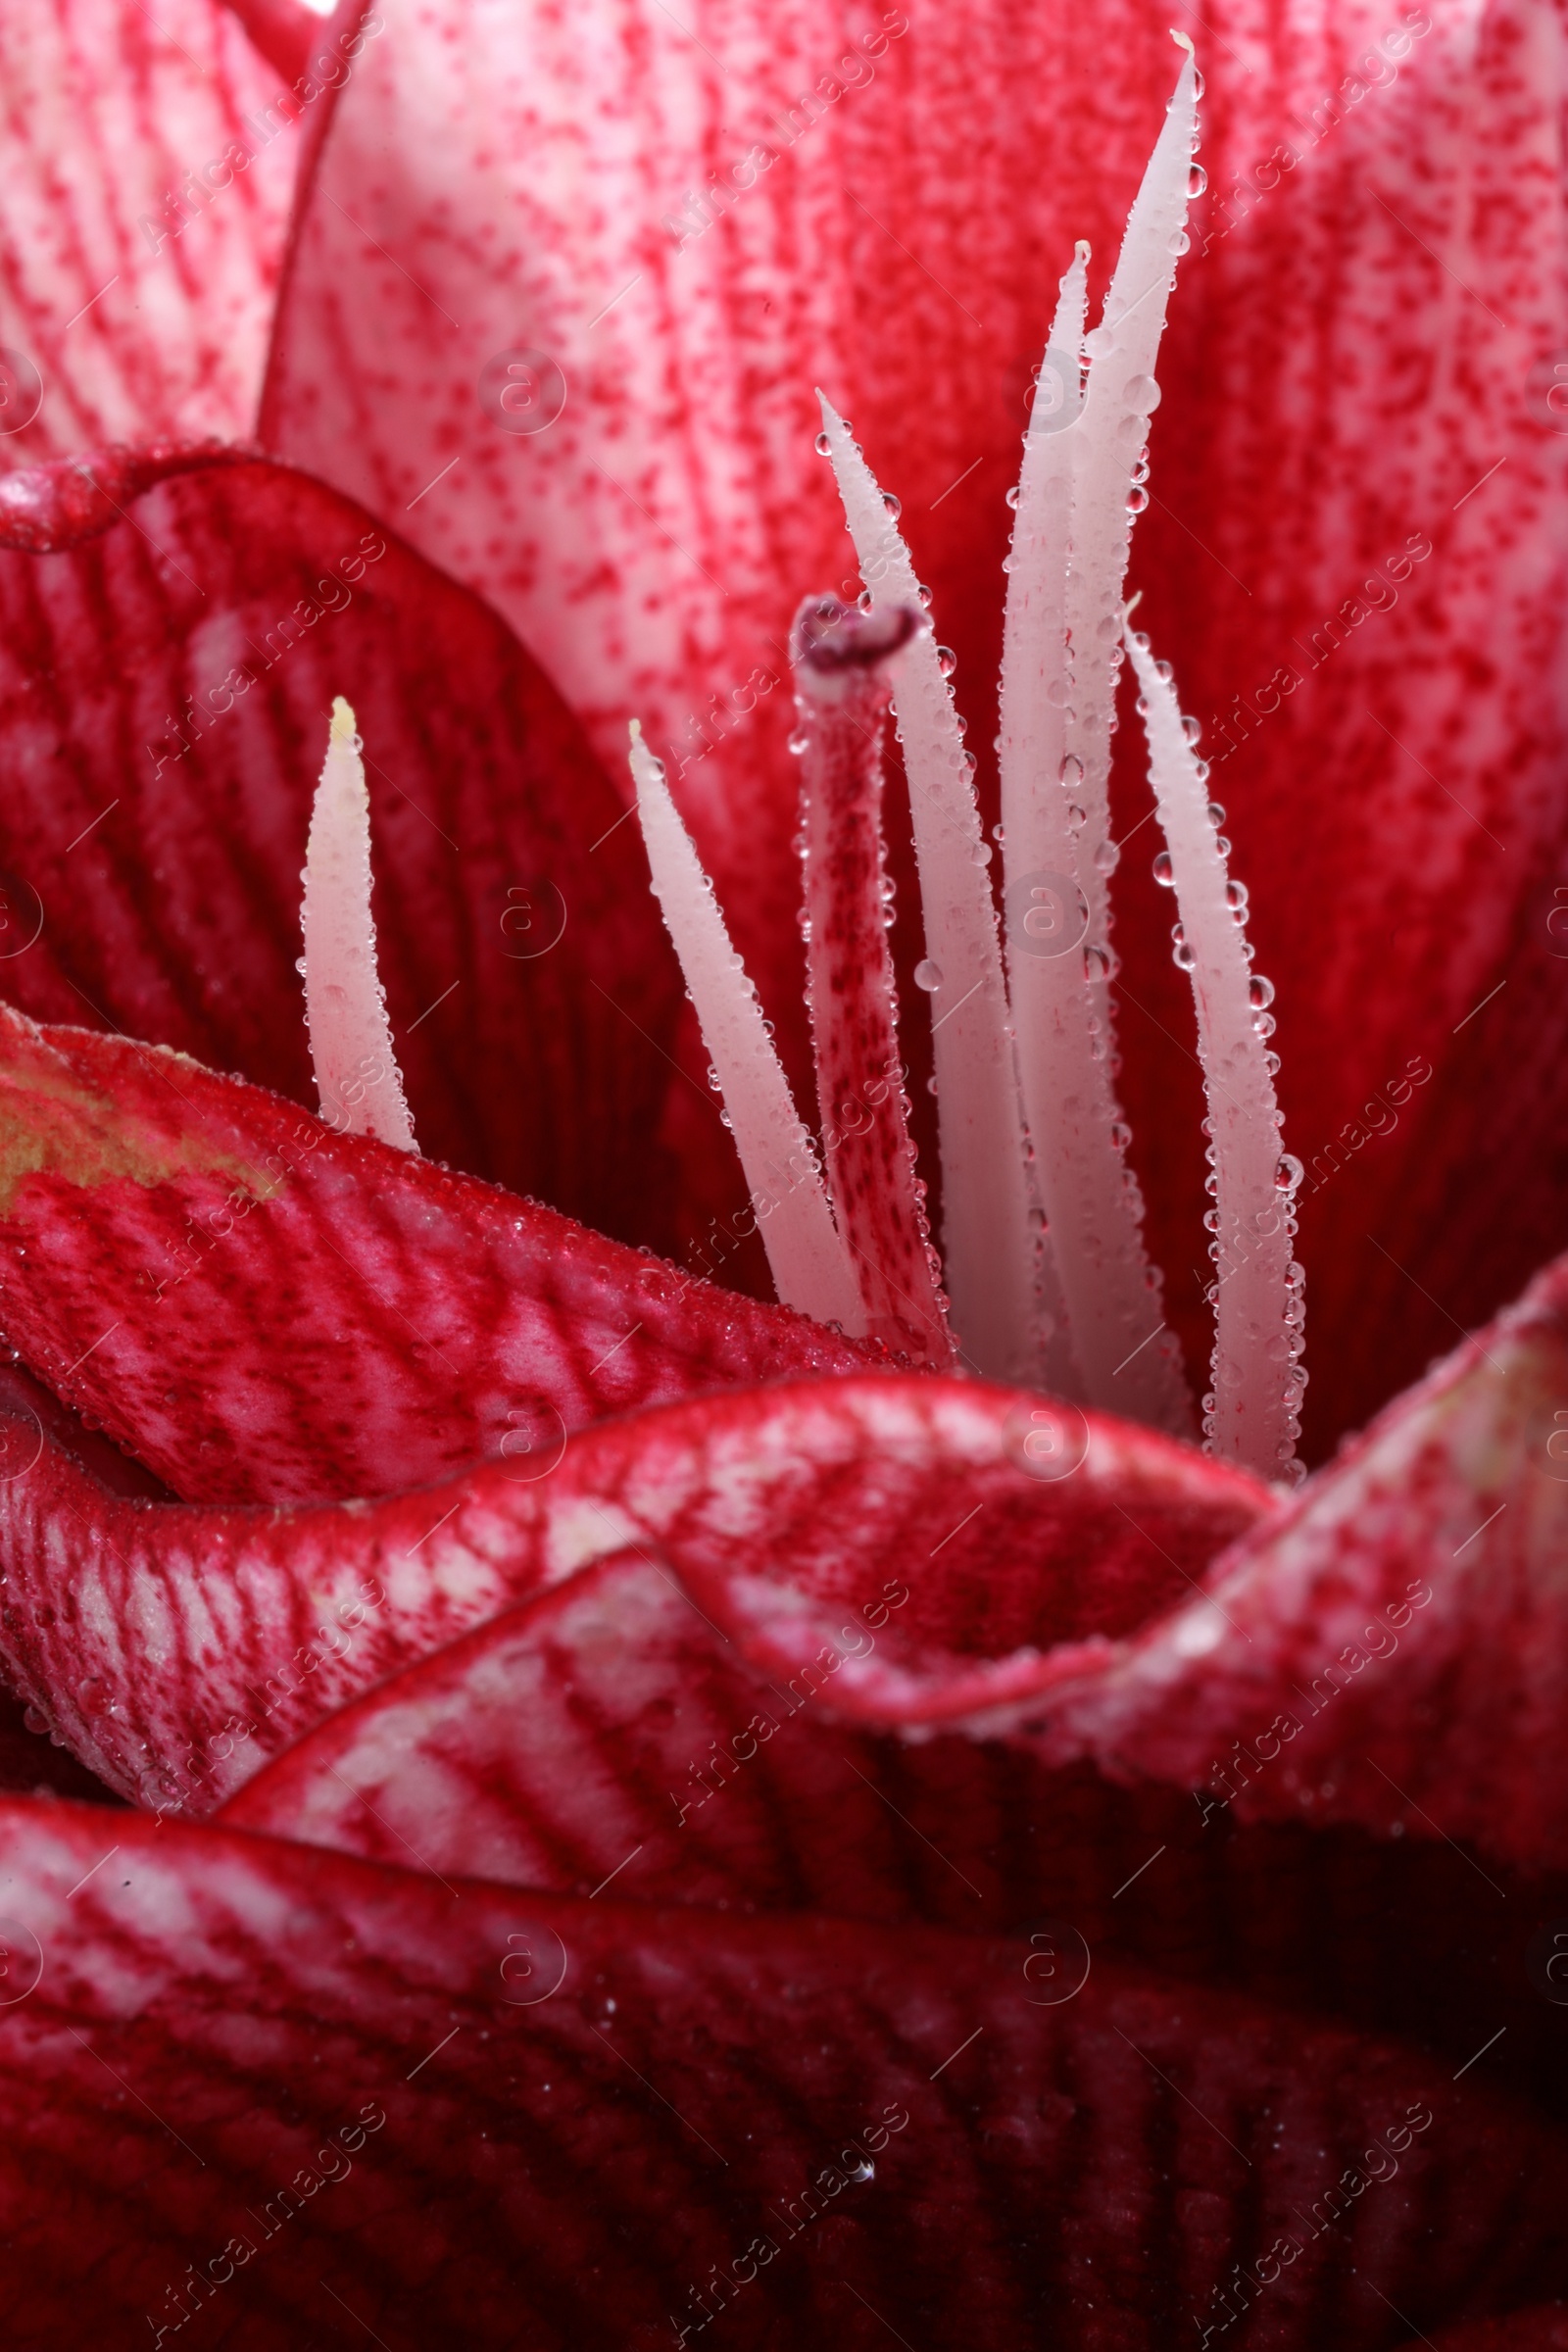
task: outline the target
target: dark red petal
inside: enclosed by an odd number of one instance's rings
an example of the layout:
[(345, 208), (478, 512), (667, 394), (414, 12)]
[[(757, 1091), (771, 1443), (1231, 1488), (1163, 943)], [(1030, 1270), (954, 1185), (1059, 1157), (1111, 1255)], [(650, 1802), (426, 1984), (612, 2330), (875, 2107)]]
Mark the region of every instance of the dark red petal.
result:
[[(668, 761), (743, 950), (785, 1038), (801, 1016), (783, 646), (797, 597), (855, 577), (827, 469), (809, 454), (822, 383), (903, 507), (989, 789), (1008, 487), (1058, 273), (1083, 235), (1102, 286), (1170, 85), (1172, 52), (1140, 4), (927, 12), (850, 68), (843, 20), (810, 1), (668, 14), (626, 4), (612, 11), (591, 76), (547, 13), (496, 29), (476, 6), (392, 26), (339, 105), (301, 233), (270, 372), (266, 430), (278, 448), (394, 515), (455, 456), (454, 471), (409, 517), (420, 545), (499, 603), (588, 719), (612, 769), (634, 710)], [(1212, 759), (1238, 697), (1248, 741), (1216, 770), (1259, 961), (1276, 983), (1287, 1144), (1307, 1162), (1337, 1147), (1339, 1169), (1302, 1202), (1316, 1450), (1382, 1401), (1462, 1324), (1492, 1312), (1560, 1242), (1562, 939), (1546, 932), (1564, 853), (1560, 666), (1565, 437), (1544, 405), (1568, 330), (1561, 253), (1563, 42), (1553, 11), (1498, 0), (1470, 15), (1225, 2), (1200, 25), (1207, 190), (1177, 286), (1134, 568)], [(1183, 976), (1169, 965), (1140, 833), (1117, 879), (1124, 1082), (1156, 1250), (1191, 1360), (1204, 1359), (1201, 1111)], [(1316, 670), (1311, 636), (1405, 540), (1425, 532), (1435, 549)], [(528, 351), (524, 422), (565, 405), (543, 432), (503, 431), (504, 366)], [(518, 237), (488, 239), (499, 172), (513, 188)], [(1148, 811), (1137, 771), (1120, 779), (1124, 831)], [(1414, 1060), (1437, 1075), (1391, 1103)]]
[(6, 116), (0, 145), (0, 284), (4, 285), (6, 349), (0, 363), (0, 466), (24, 465), (105, 439), (250, 434), (253, 424), (285, 237), (299, 135), (273, 69), (262, 62), (229, 13), (203, 0), (173, 0), (152, 12), (107, 0), (52, 0), (7, 16), (0, 42)]
[[(1568, 2352), (1568, 2305), (1558, 2302), (1531, 2311), (1445, 2329), (1432, 2340), (1437, 2352)], [(1415, 2338), (1400, 2352), (1414, 2352)]]
[[(297, 473), (237, 453), (118, 453), (11, 479), (1, 493), (0, 738), (8, 781), (0, 817), (5, 913), (0, 987), (36, 1017), (118, 1027), (315, 1103), (299, 975), (301, 868), (333, 695), (351, 699), (367, 745), (380, 966), (421, 1149), (641, 1241), (666, 1239), (672, 1171), (656, 1145), (681, 986), (651, 894), (640, 846), (561, 701), (501, 622), (347, 502)], [(732, 1169), (733, 1151), (709, 1099), (710, 1152)]]
[[(740, 2352), (779, 2352), (822, 2331), (859, 2352), (893, 2330), (914, 2343), (1012, 2352), (1045, 2338), (1070, 2352), (1178, 2341), (1212, 2309), (1215, 2290), (1288, 2233), (1300, 2244), (1264, 2305), (1277, 2352), (1381, 2352), (1400, 2331), (1383, 2297), (1420, 2328), (1548, 2295), (1565, 2283), (1558, 2217), (1568, 2185), (1568, 2146), (1516, 2102), (1396, 2044), (1096, 1963), (1076, 1998), (1044, 2006), (1029, 1945), (830, 1923), (747, 1923), (461, 1886), (247, 1837), (12, 1802), (1, 1806), (12, 2009), (0, 2054), (0, 2190), (17, 2266), (7, 2317), (20, 2341), (55, 2352), (84, 2339), (129, 2342), (187, 2312), (241, 2352), (291, 2352), (349, 2313), (396, 2352), (442, 2344), (651, 2352), (716, 2308)], [(1337, 2225), (1313, 2214), (1355, 2167), (1358, 2188)], [(1404, 2131), (1396, 2172), (1369, 2150)], [(757, 2240), (760, 2270), (731, 2269)]]
[(47, 1384), (191, 1500), (316, 1499), (423, 1485), (484, 1455), (527, 1453), (536, 1478), (569, 1432), (607, 1414), (740, 1382), (862, 1366), (874, 1352), (789, 1312), (726, 1294), (538, 1206), (367, 1139), (341, 1136), (277, 1099), (161, 1051), (73, 1030), (42, 1030), (0, 1010), (0, 1092), (7, 1115), (9, 1183), (0, 1199), (0, 1309), (7, 1338)]

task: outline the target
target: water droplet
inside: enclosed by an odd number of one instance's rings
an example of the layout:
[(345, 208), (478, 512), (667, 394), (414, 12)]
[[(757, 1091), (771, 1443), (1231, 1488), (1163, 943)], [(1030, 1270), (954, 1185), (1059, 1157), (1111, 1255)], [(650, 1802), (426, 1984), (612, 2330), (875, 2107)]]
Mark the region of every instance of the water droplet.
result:
[(832, 449), (832, 444), (828, 432), (824, 429), (816, 435), (814, 445), (818, 454), (824, 457), (830, 457)]
[(885, 510), (892, 519), (897, 520), (902, 513), (902, 503), (897, 495), (889, 491), (882, 491), (882, 499)]
[(1080, 804), (1069, 804), (1067, 811), (1067, 820), (1069, 828), (1076, 831), (1082, 827), (1087, 820), (1087, 811)]
[(951, 648), (945, 646), (937, 647), (937, 656), (939, 666), (944, 677), (950, 677), (955, 673), (956, 666), (956, 656)]
[(1195, 716), (1183, 714), (1181, 721), (1182, 732), (1187, 743), (1191, 746), (1197, 744), (1201, 734), (1201, 724)]
[(710, 1065), (707, 1071), (707, 1082), (711, 1090), (717, 1093), (722, 1093), (722, 1083), (715, 1067)]
[(1208, 780), (1211, 772), (1210, 763), (1205, 760), (1200, 760), (1194, 762), (1194, 773), (1198, 782), (1204, 785)]
[(1197, 960), (1196, 952), (1186, 939), (1182, 926), (1178, 924), (1173, 929), (1173, 959), (1181, 969), (1188, 970), (1195, 968)]
[(1171, 856), (1168, 850), (1158, 853), (1152, 862), (1152, 874), (1156, 882), (1165, 887), (1174, 887), (1175, 879)]
[(1169, 661), (1162, 659), (1154, 661), (1153, 666), (1156, 675), (1166, 682), (1172, 681), (1174, 674), (1173, 665)]
[(1245, 915), (1249, 902), (1249, 891), (1245, 884), (1235, 879), (1231, 879), (1226, 882), (1225, 893), (1227, 906), (1237, 915)]
[(969, 852), (970, 862), (976, 866), (983, 866), (989, 863), (993, 855), (990, 845), (982, 841), (976, 843)]
[(1108, 953), (1101, 946), (1091, 945), (1084, 950), (1084, 973), (1086, 982), (1095, 985), (1104, 982), (1110, 977), (1111, 966)]
[(1209, 823), (1216, 829), (1224, 823), (1226, 814), (1224, 806), (1216, 802), (1210, 802), (1207, 806), (1206, 813)]
[(1092, 361), (1106, 357), (1116, 349), (1116, 339), (1113, 330), (1103, 323), (1087, 334), (1084, 340), (1084, 351)]
[(1093, 857), (1093, 864), (1100, 873), (1108, 875), (1115, 871), (1120, 859), (1119, 846), (1108, 840), (1102, 840), (1096, 847)]
[(977, 759), (973, 753), (965, 751), (961, 756), (958, 762), (960, 770), (967, 776), (973, 776), (977, 769)]
[(1128, 490), (1125, 501), (1127, 513), (1137, 514), (1146, 510), (1150, 500), (1150, 494), (1143, 485), (1134, 483)]
[(1066, 708), (1070, 688), (1067, 679), (1063, 677), (1056, 677), (1049, 682), (1047, 688), (1047, 700), (1057, 710)]
[(1273, 1003), (1276, 993), (1273, 983), (1262, 975), (1252, 974), (1249, 982), (1249, 1002), (1253, 1010), (1262, 1011)]
[(793, 732), (788, 741), (788, 751), (798, 757), (803, 756), (809, 747), (809, 736), (804, 729)]
[(295, 971), (302, 977), (307, 977), (307, 959), (302, 956), (295, 960)]
[(929, 609), (933, 601), (933, 593), (929, 586), (917, 583), (916, 590), (917, 600), (922, 609)]
[(1299, 1183), (1304, 1172), (1302, 1162), (1293, 1154), (1286, 1153), (1281, 1156), (1275, 1178), (1276, 1186), (1283, 1191), (1293, 1191)]
[(1069, 791), (1076, 789), (1083, 781), (1084, 767), (1082, 760), (1075, 754), (1068, 753), (1062, 760), (1058, 771), (1058, 782)]
[(1019, 502), (1020, 490), (1019, 486), (1013, 486), (1005, 492), (1005, 502), (1009, 509), (1016, 510)]
[(1114, 1121), (1111, 1127), (1111, 1140), (1118, 1151), (1124, 1151), (1130, 1146), (1132, 1139), (1131, 1126), (1124, 1121)]
[(1132, 411), (1143, 416), (1150, 415), (1159, 404), (1161, 393), (1157, 382), (1149, 374), (1138, 374), (1130, 379), (1126, 388), (1126, 395)]
[(1221, 834), (1216, 836), (1215, 845), (1216, 850), (1221, 857), (1228, 857), (1231, 851), (1232, 844), (1228, 837)]
[(1196, 163), (1189, 166), (1188, 182), (1188, 200), (1192, 201), (1202, 195), (1207, 187), (1207, 174), (1204, 168)]
[(845, 2171), (852, 2180), (862, 2182), (872, 2180), (875, 2175), (875, 2166), (871, 2160), (862, 2156), (845, 2166)]
[(943, 986), (943, 974), (940, 966), (931, 957), (921, 958), (914, 969), (913, 978), (916, 986), (928, 993), (934, 993)]
[(873, 597), (870, 588), (863, 588), (857, 599), (857, 610), (869, 614), (873, 608)]
[(1187, 231), (1183, 228), (1177, 228), (1167, 241), (1167, 249), (1172, 255), (1179, 256), (1184, 254), (1189, 250), (1191, 241)]

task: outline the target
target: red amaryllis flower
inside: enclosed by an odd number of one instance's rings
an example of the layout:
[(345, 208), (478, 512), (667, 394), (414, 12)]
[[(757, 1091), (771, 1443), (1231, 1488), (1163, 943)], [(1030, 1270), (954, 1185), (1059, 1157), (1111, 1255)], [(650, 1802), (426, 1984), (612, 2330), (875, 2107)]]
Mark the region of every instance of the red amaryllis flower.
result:
[[(19, 2343), (462, 2346), (949, 2345), (1561, 2346), (1560, 2038), (1568, 1946), (1562, 1561), (1568, 1505), (1568, 1278), (1559, 1248), (1564, 358), (1561, 18), (1530, 5), (1186, 11), (1207, 92), (1151, 10), (489, 9), (108, 8), (65, 0), (6, 24), (0, 838), (4, 900), (0, 1658), (18, 1699), (0, 1802), (0, 2188)], [(889, 698), (906, 776), (878, 816)]]

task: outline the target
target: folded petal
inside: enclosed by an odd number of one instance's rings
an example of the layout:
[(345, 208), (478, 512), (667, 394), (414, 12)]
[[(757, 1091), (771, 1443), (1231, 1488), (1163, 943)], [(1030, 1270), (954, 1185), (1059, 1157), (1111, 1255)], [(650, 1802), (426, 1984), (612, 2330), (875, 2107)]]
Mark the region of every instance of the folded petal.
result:
[[(740, 1616), (770, 1673), (793, 1642), (817, 1650), (810, 1610), (831, 1614), (843, 1591), (869, 1600), (890, 1578), (916, 1577), (918, 1630), (903, 1644), (912, 1662), (867, 1703), (879, 1726), (951, 1716), (1037, 1684), (1043, 1658), (1060, 1674), (1164, 1604), (1270, 1502), (1265, 1489), (1148, 1432), (1104, 1423), (1088, 1460), (1070, 1479), (1038, 1478), (1039, 1399), (975, 1384), (887, 1374), (732, 1392), (517, 1449), (447, 1486), (310, 1510), (200, 1508), (111, 1497), (28, 1418), (8, 1442), (16, 1474), (0, 1483), (0, 1528), (13, 1596), (0, 1611), (0, 1649), (10, 1681), (108, 1786), (156, 1805), (206, 1812), (276, 1752), (360, 1693), (540, 1589), (628, 1549), (678, 1560), (700, 1607)], [(745, 1308), (726, 1327), (744, 1341)], [(830, 1337), (787, 1319), (820, 1346)]]
[[(904, 508), (988, 780), (1008, 485), (1058, 273), (1083, 235), (1102, 283), (1169, 86), (1169, 50), (1141, 8), (886, 11), (854, 33), (816, 4), (670, 12), (626, 0), (584, 41), (542, 7), (443, 11), (439, 37), (411, 0), (391, 0), (387, 30), (338, 107), (304, 212), (272, 361), (264, 427), (272, 445), (394, 516), (458, 576), (483, 586), (537, 652), (612, 760), (634, 710), (663, 757), (787, 1048), (800, 1005), (782, 648), (799, 595), (855, 581), (825, 469), (810, 457), (812, 385), (825, 386)], [(1563, 434), (1546, 402), (1568, 325), (1561, 259), (1561, 20), (1521, 0), (1405, 13), (1230, 0), (1200, 25), (1208, 202), (1175, 294), (1137, 571), (1227, 804), (1260, 968), (1276, 982), (1287, 1139), (1307, 1164), (1302, 1250), (1312, 1284), (1312, 1452), (1382, 1402), (1462, 1325), (1493, 1312), (1562, 1239), (1548, 1174), (1562, 1146), (1555, 881), (1562, 868)], [(1123, 1083), (1174, 1318), (1195, 1361), (1207, 1353), (1200, 1096), (1143, 833), (1118, 878)], [(1149, 808), (1136, 759), (1117, 786), (1124, 834)], [(1481, 1087), (1493, 1104), (1482, 1136), (1464, 1106)]]
[(722, 2312), (727, 2341), (767, 2352), (825, 2329), (858, 2352), (884, 2334), (1009, 2352), (1042, 2333), (1073, 2352), (1102, 2346), (1107, 2303), (1128, 2345), (1168, 2341), (1218, 2315), (1219, 2299), (1280, 2245), (1263, 2308), (1281, 2352), (1332, 2341), (1367, 2352), (1397, 2342), (1399, 2328), (1495, 2314), (1560, 2289), (1568, 2147), (1524, 2106), (1399, 2044), (1097, 1963), (1073, 1999), (1045, 2003), (1027, 1943), (594, 1905), (433, 1880), (243, 1835), (106, 1818), (95, 1808), (1, 1804), (10, 2016), (0, 2060), (0, 2192), (19, 2258), (11, 2324), (42, 2351), (202, 2318), (253, 2352), (280, 2352), (348, 2312), (394, 2348), (435, 2342), (648, 2352)]
[(191, 1500), (272, 1501), (380, 1493), (426, 1484), (487, 1454), (528, 1455), (523, 1474), (539, 1477), (572, 1431), (604, 1415), (731, 1383), (861, 1366), (879, 1352), (789, 1312), (734, 1297), (539, 1206), (368, 1138), (343, 1135), (258, 1088), (217, 1076), (174, 1053), (78, 1030), (45, 1029), (0, 1007), (0, 1105), (5, 1143), (0, 1207), (0, 1310), (7, 1339), (48, 1386)]
[(0, 140), (0, 319), (4, 373), (0, 466), (22, 466), (105, 440), (251, 434), (288, 224), (301, 114), (227, 10), (208, 0), (170, 0), (156, 15), (99, 0), (49, 0), (47, 5), (7, 12), (0, 42), (6, 116)]
[[(681, 985), (632, 834), (572, 719), (502, 623), (339, 497), (297, 473), (230, 452), (192, 456), (116, 454), (13, 477), (0, 486), (0, 862), (5, 899), (0, 989), (37, 1017), (121, 1028), (314, 1103), (299, 972), (301, 871), (333, 696), (351, 700), (366, 743), (379, 955), (400, 1057), (423, 1149), (638, 1240), (668, 1240), (672, 1167), (656, 1143)], [(744, 1191), (714, 1103), (709, 1145)]]

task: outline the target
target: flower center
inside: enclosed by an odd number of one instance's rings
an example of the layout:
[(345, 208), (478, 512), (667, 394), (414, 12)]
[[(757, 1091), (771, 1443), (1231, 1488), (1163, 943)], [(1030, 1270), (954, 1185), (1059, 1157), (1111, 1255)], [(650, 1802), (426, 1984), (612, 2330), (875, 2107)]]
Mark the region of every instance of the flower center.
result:
[[(1193, 164), (1200, 81), (1185, 35), (1186, 60), (1135, 204), (1099, 325), (1086, 335), (1088, 246), (1075, 248), (1036, 381), (1008, 554), (999, 737), (1004, 863), (1000, 925), (961, 720), (892, 497), (880, 490), (845, 421), (823, 397), (818, 451), (831, 459), (865, 587), (858, 609), (817, 597), (801, 606), (793, 635), (807, 956), (820, 1145), (801, 1121), (760, 1006), (655, 759), (632, 720), (630, 761), (652, 879), (688, 981), (781, 1301), (921, 1364), (1024, 1383), (1185, 1436), (1192, 1401), (1143, 1237), (1143, 1203), (1116, 1097), (1108, 783), (1118, 669), (1132, 658), (1164, 849), (1154, 873), (1176, 893), (1175, 959), (1192, 980), (1205, 1091), (1214, 1348), (1203, 1429), (1207, 1449), (1268, 1478), (1298, 1478), (1303, 1275), (1292, 1254), (1299, 1162), (1280, 1152), (1270, 983), (1251, 971), (1245, 886), (1233, 879), (1193, 721), (1122, 601), (1133, 517), (1148, 504), (1148, 421), (1160, 397), (1153, 371), (1199, 168)], [(368, 810), (352, 713), (340, 701), (310, 832), (302, 968), (322, 1113), (338, 1124), (415, 1150), (376, 971), (369, 903)], [(914, 977), (930, 999), (943, 1194), (942, 1258), (931, 1245), (903, 1083), (881, 809), (883, 722), (892, 709), (908, 782), (926, 951)]]
[[(798, 1227), (838, 1238), (837, 1282), (853, 1283), (861, 1310), (845, 1328), (871, 1330), (913, 1360), (1028, 1382), (1182, 1435), (1192, 1406), (1143, 1238), (1143, 1200), (1125, 1156), (1131, 1134), (1115, 1097), (1108, 782), (1117, 670), (1132, 656), (1165, 848), (1154, 870), (1176, 893), (1175, 957), (1193, 983), (1207, 1104), (1214, 1351), (1203, 1424), (1207, 1448), (1270, 1478), (1298, 1478), (1302, 1274), (1292, 1255), (1298, 1162), (1281, 1154), (1269, 983), (1250, 970), (1246, 887), (1228, 876), (1228, 847), (1166, 665), (1128, 623), (1121, 600), (1133, 518), (1147, 503), (1147, 422), (1160, 396), (1153, 370), (1192, 194), (1199, 80), (1189, 42), (1187, 59), (1131, 216), (1100, 325), (1086, 336), (1086, 246), (1067, 270), (1036, 385), (1008, 559), (999, 745), (1004, 856), (1000, 931), (962, 726), (897, 514), (827, 400), (817, 448), (832, 460), (866, 591), (858, 616), (828, 598), (807, 601), (794, 639), (808, 959), (823, 1162), (799, 1138), (781, 1159), (779, 1121), (754, 1125), (742, 1098), (790, 1099), (760, 1011), (746, 1025), (734, 1008), (753, 997), (651, 754), (636, 734), (631, 759), (658, 890), (713, 1059), (781, 1298), (806, 1306)], [(902, 1087), (880, 816), (882, 719), (891, 702), (909, 784), (926, 950), (915, 976), (930, 997), (944, 1202), (941, 1264), (929, 1245)], [(669, 883), (671, 824), (690, 863), (684, 890)], [(716, 1050), (746, 1030), (740, 1067)]]

